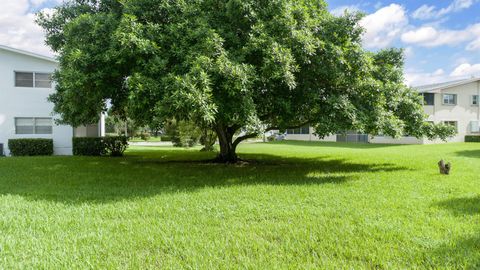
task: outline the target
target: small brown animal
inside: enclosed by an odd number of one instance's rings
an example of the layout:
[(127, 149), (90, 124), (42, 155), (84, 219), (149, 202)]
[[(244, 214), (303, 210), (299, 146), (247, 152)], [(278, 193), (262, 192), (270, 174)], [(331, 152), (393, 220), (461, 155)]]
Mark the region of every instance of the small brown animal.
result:
[(440, 160), (438, 163), (439, 169), (440, 169), (440, 173), (444, 175), (449, 175), (450, 173), (451, 167), (451, 163), (449, 162), (450, 163), (445, 163), (444, 160)]

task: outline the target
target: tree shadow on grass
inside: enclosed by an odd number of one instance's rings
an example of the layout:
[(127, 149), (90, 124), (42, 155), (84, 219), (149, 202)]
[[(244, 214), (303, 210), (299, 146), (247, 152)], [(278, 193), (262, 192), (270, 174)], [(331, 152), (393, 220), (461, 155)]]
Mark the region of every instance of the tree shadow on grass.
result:
[(333, 142), (311, 141), (303, 141), (283, 140), (285, 141), (269, 142), (269, 144), (273, 144), (286, 145), (294, 146), (317, 147), (328, 147), (339, 148), (360, 149), (358, 150), (365, 149), (387, 148), (398, 147), (404, 147), (408, 145), (392, 144), (383, 144), (361, 143), (353, 143)]
[[(361, 173), (406, 170), (406, 168), (396, 166), (392, 164), (370, 164), (353, 163), (346, 160), (321, 158), (310, 159), (277, 157), (269, 155), (249, 154), (241, 156), (256, 162), (238, 165), (229, 165), (208, 163), (202, 161), (214, 156), (210, 154), (186, 153), (178, 156), (178, 151), (168, 151), (156, 150), (156, 154), (139, 152), (122, 158), (56, 157), (46, 158), (9, 158), (0, 161), (0, 194), (19, 195), (30, 200), (48, 200), (65, 203), (102, 203), (133, 198), (148, 197), (166, 193), (185, 192), (193, 192), (208, 187), (221, 188), (231, 186), (270, 185), (306, 185), (339, 184), (356, 179), (356, 174)], [(188, 161), (190, 157), (194, 161)]]
[[(434, 249), (431, 253), (431, 259), (437, 266), (442, 264), (445, 268), (456, 269), (480, 269), (480, 233), (475, 233), (477, 234), (464, 236), (456, 239), (451, 240)], [(459, 218), (468, 218), (480, 214), (480, 196), (474, 196), (476, 197), (454, 198), (438, 203), (434, 206), (439, 206), (450, 211)]]
[(456, 215), (460, 216), (469, 215), (475, 215), (480, 214), (480, 195), (475, 197), (455, 198), (444, 201), (437, 204), (437, 205), (441, 207), (449, 210)]
[(466, 150), (464, 151), (459, 151), (455, 153), (456, 155), (471, 158), (480, 158), (480, 150)]

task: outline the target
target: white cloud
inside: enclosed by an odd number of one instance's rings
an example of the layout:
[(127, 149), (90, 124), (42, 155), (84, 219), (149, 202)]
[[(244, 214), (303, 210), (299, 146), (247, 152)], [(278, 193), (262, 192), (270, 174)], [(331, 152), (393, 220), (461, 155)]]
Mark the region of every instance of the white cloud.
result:
[(480, 63), (478, 64), (473, 64), (465, 63), (460, 65), (456, 68), (454, 70), (450, 75), (450, 76), (457, 77), (461, 76), (464, 77), (476, 76), (480, 75)]
[(405, 81), (407, 85), (412, 86), (417, 86), (438, 83), (447, 81), (452, 79), (447, 75), (446, 75), (444, 70), (442, 69), (438, 69), (433, 72), (429, 73), (430, 72), (425, 72), (413, 70), (407, 71), (405, 74)]
[(438, 16), (442, 16), (452, 12), (457, 12), (468, 8), (474, 4), (474, 0), (455, 0), (446, 8), (441, 9), (438, 13)]
[(413, 48), (409, 46), (410, 47), (406, 47), (404, 50), (404, 54), (406, 58), (409, 58), (414, 56), (415, 54), (414, 50)]
[(44, 45), (44, 34), (42, 29), (34, 21), (36, 16), (30, 10), (46, 2), (43, 0), (16, 0), (14, 1), (2, 1), (2, 8), (0, 11), (0, 44), (37, 53), (51, 56), (53, 54), (48, 47)]
[(338, 16), (344, 15), (345, 11), (352, 13), (352, 12), (356, 12), (360, 11), (360, 9), (358, 5), (344, 5), (346, 6), (341, 6), (334, 9), (331, 12), (333, 15)]
[(434, 18), (436, 17), (436, 7), (434, 6), (430, 6), (425, 4), (423, 5), (412, 13), (412, 17), (416, 19), (425, 19), (423, 20)]
[(438, 18), (454, 12), (458, 12), (464, 9), (471, 7), (475, 2), (474, 0), (454, 0), (450, 5), (445, 8), (438, 10), (435, 6), (431, 5), (423, 5), (412, 13), (412, 17), (416, 19), (425, 20)]
[(480, 51), (480, 37), (468, 44), (466, 49), (469, 51), (478, 51), (476, 50)]
[(400, 36), (403, 30), (408, 24), (408, 20), (405, 9), (404, 7), (397, 4), (392, 4), (378, 10), (374, 13), (367, 16), (361, 20), (360, 25), (365, 28), (366, 31), (363, 38), (364, 45), (368, 48), (383, 48), (388, 46), (396, 39)]
[(469, 78), (473, 76), (480, 76), (480, 63), (476, 64), (462, 63), (455, 68), (451, 73), (446, 73), (444, 69), (438, 69), (433, 72), (427, 72), (415, 70), (407, 70), (405, 73), (405, 81), (407, 85), (413, 86), (417, 86), (438, 83), (455, 80)]
[(477, 24), (468, 26), (468, 27), (462, 30), (454, 30), (442, 29), (438, 30), (432, 26), (425, 26), (415, 29), (406, 32), (402, 34), (401, 38), (404, 43), (411, 44), (415, 44), (420, 46), (429, 47), (433, 47), (445, 45), (455, 45), (466, 42), (471, 42), (467, 45), (466, 49), (470, 50), (474, 50), (479, 49), (478, 46), (480, 42), (480, 23)]

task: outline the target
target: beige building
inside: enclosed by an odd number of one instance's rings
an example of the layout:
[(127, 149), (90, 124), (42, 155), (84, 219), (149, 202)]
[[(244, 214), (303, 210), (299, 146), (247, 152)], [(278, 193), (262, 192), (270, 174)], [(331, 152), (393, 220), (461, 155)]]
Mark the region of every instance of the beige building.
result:
[[(449, 139), (449, 142), (464, 142), (466, 135), (480, 135), (479, 123), (480, 121), (480, 98), (480, 78), (473, 78), (471, 79), (461, 80), (437, 84), (421, 86), (415, 89), (424, 96), (424, 108), (430, 122), (441, 123), (455, 126), (457, 130), (457, 135)], [(314, 135), (312, 128), (306, 127), (287, 131), (286, 140), (322, 141), (355, 142), (366, 142), (384, 144), (422, 144), (437, 143), (442, 141), (431, 141), (425, 138), (420, 139), (407, 136), (397, 139), (386, 136), (372, 136), (364, 134), (357, 134), (354, 132), (349, 132), (345, 135), (342, 134), (329, 136), (324, 139), (320, 139)]]

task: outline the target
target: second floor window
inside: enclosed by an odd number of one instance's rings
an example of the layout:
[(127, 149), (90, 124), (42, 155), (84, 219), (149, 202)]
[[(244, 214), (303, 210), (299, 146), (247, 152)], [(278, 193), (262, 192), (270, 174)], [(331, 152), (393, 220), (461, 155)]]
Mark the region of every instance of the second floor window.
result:
[(424, 101), (424, 105), (426, 105), (430, 106), (434, 105), (434, 93), (423, 93)]
[(455, 94), (444, 94), (443, 97), (443, 104), (446, 105), (456, 105), (457, 103), (457, 95)]
[(474, 106), (478, 106), (479, 104), (479, 96), (477, 95), (473, 95), (471, 101), (471, 105)]
[(15, 87), (41, 88), (51, 88), (52, 84), (51, 73), (47, 73), (25, 72), (15, 72)]

